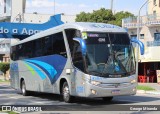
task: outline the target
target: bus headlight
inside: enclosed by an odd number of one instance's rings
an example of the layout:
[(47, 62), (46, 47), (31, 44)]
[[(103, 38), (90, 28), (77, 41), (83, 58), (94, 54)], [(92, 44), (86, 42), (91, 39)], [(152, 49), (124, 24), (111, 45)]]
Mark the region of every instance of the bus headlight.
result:
[(131, 80), (131, 82), (132, 84), (137, 82), (136, 81), (135, 79), (133, 80)]
[(102, 83), (98, 81), (97, 81), (91, 81), (91, 84), (96, 85), (98, 85)]

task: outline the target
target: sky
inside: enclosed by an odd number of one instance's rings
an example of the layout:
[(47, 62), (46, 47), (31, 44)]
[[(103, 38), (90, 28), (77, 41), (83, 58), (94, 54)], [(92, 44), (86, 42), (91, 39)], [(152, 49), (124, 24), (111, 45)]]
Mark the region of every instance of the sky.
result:
[[(31, 13), (35, 12), (45, 14), (56, 14), (63, 13), (67, 15), (74, 15), (78, 14), (83, 11), (86, 12), (91, 12), (94, 10), (96, 10), (102, 8), (110, 9), (111, 5), (111, 0), (26, 0), (26, 13)], [(146, 0), (113, 0), (113, 11), (115, 12), (124, 11), (128, 11), (136, 15), (138, 15), (139, 8), (144, 4)], [(146, 14), (147, 6), (146, 4), (141, 11), (141, 14), (144, 15)], [(55, 1), (55, 5), (54, 3)]]

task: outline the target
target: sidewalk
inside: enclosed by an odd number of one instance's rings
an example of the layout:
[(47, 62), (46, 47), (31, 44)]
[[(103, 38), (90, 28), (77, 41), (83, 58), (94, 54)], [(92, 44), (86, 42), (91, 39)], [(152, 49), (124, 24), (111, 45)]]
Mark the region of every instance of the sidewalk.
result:
[[(5, 82), (0, 82), (0, 85), (9, 85), (10, 83), (11, 82), (7, 82), (3, 81)], [(4, 80), (4, 76), (0, 75), (0, 80)]]
[(138, 83), (138, 85), (150, 86), (151, 87), (155, 89), (155, 91), (147, 91), (141, 90), (137, 90), (137, 93), (143, 94), (147, 94), (160, 95), (160, 84), (156, 83)]

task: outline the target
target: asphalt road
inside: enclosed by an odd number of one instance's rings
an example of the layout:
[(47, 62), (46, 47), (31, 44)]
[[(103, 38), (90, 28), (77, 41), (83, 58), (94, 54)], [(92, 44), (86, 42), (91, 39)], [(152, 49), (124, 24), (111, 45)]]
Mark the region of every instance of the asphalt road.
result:
[(19, 91), (17, 91), (9, 87), (9, 85), (0, 84), (0, 104), (3, 105), (43, 105), (49, 105), (53, 107), (53, 106), (57, 109), (77, 111), (77, 110), (80, 111), (84, 109), (88, 110), (89, 111), (97, 110), (106, 111), (109, 107), (109, 109), (113, 108), (113, 110), (115, 110), (119, 107), (113, 107), (113, 105), (125, 106), (148, 105), (159, 105), (160, 107), (160, 97), (159, 95), (155, 95), (139, 94), (132, 96), (124, 96), (114, 97), (113, 101), (108, 103), (104, 101), (100, 98), (89, 99), (83, 98), (77, 98), (74, 103), (67, 103), (63, 102), (63, 101), (59, 95), (52, 94), (38, 93), (32, 93), (32, 96), (22, 96)]

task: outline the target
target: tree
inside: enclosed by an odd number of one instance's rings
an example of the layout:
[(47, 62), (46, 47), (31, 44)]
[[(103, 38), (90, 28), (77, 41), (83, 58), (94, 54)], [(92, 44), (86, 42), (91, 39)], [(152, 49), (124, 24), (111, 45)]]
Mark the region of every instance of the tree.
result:
[(9, 69), (9, 63), (0, 63), (0, 72), (1, 70), (4, 74), (4, 78), (6, 81), (6, 71), (10, 70)]
[(99, 9), (101, 10), (95, 10), (91, 13), (89, 13), (81, 12), (81, 13), (77, 15), (76, 20), (78, 22), (101, 22), (106, 23), (110, 21), (115, 19), (111, 11), (112, 10), (108, 10), (104, 8)]
[(127, 12), (122, 11), (118, 12), (114, 15), (115, 19), (113, 24), (120, 26), (122, 26), (122, 19), (125, 18), (130, 17), (134, 17), (134, 15), (132, 13), (128, 12)]
[(80, 14), (76, 15), (76, 21), (79, 22), (88, 22), (88, 18), (90, 14), (90, 13), (81, 12)]
[(93, 10), (93, 12), (92, 13), (88, 13), (82, 12), (81, 13), (77, 15), (76, 20), (78, 22), (97, 22), (108, 23), (120, 26), (122, 25), (122, 19), (125, 18), (132, 16), (134, 16), (132, 13), (128, 12), (120, 11), (122, 12), (117, 12), (117, 13), (113, 15), (112, 11), (104, 8), (102, 8), (98, 10)]

